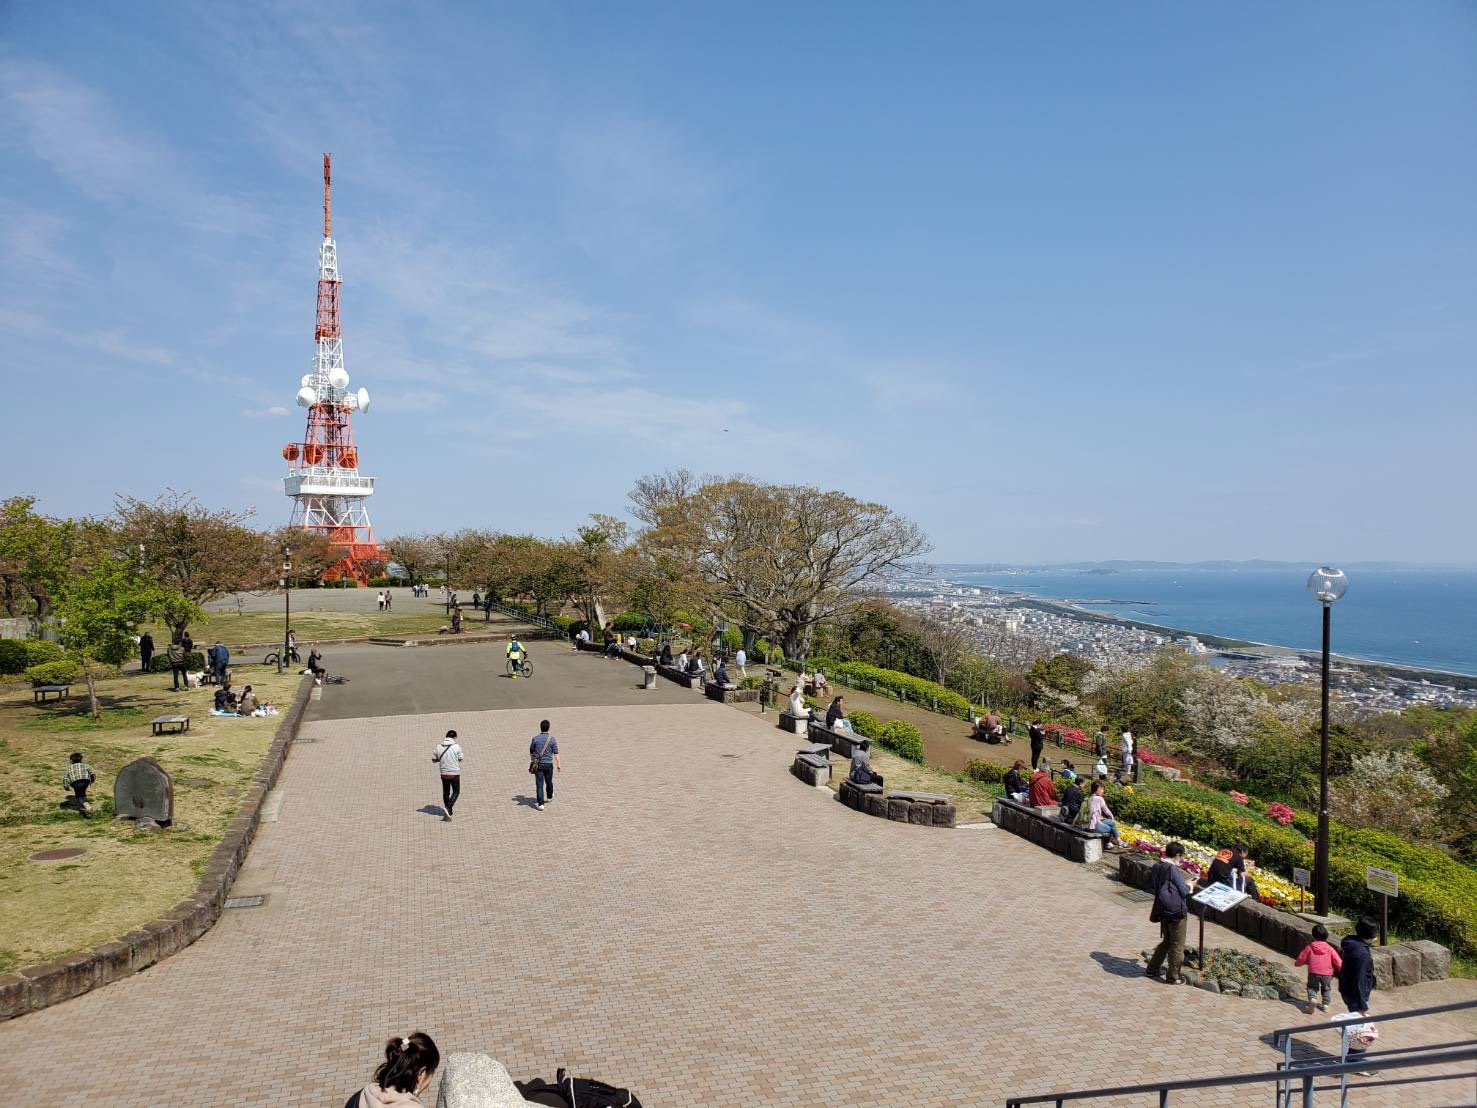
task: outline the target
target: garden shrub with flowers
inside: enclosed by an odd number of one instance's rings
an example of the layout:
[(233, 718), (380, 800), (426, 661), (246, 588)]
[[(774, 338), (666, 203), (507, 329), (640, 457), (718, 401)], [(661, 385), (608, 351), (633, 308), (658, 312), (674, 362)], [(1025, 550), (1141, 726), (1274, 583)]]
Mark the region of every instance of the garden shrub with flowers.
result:
[[(1260, 903), (1281, 909), (1296, 909), (1300, 902), (1298, 888), (1289, 881), (1258, 867), (1253, 867), (1249, 872), (1257, 886)], [(1120, 828), (1120, 836), (1131, 850), (1162, 858), (1166, 846), (1173, 836), (1136, 826)], [(1177, 863), (1193, 880), (1199, 880), (1217, 854), (1217, 849), (1192, 840), (1178, 838), (1186, 850)]]
[(1281, 825), (1286, 826), (1294, 821), (1296, 814), (1291, 808), (1279, 802), (1272, 802), (1267, 805), (1266, 814)]
[[(1043, 726), (1046, 734), (1057, 741), (1059, 745), (1068, 746), (1095, 753), (1096, 748), (1094, 742), (1083, 729), (1053, 723)], [(1169, 756), (1145, 750), (1140, 748), (1135, 751), (1135, 757), (1146, 764), (1180, 768), (1179, 763)], [(1109, 756), (1116, 760), (1121, 759), (1121, 743), (1109, 742), (1108, 747)]]

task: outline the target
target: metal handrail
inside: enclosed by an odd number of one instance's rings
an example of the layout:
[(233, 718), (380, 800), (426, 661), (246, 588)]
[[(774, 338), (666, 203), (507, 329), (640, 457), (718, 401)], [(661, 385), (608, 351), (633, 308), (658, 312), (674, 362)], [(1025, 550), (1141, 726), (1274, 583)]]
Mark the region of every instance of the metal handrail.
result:
[[(1350, 1052), (1350, 1032), (1362, 1022), (1390, 1023), (1412, 1018), (1466, 1010), (1477, 1009), (1477, 1001), (1466, 1001), (1384, 1014), (1367, 1021), (1347, 1018), (1315, 1024), (1281, 1028), (1270, 1033), (1273, 1046), (1283, 1049), (1283, 1068), (1288, 1077), (1279, 1084), (1276, 1102), (1279, 1108), (1292, 1105), (1293, 1084), (1308, 1067), (1296, 1065), (1293, 1058), (1293, 1039), (1295, 1035), (1321, 1031), (1338, 1031), (1340, 1035), (1338, 1062), (1347, 1063)], [(1372, 1058), (1452, 1047), (1477, 1046), (1477, 1039), (1468, 1039), (1445, 1044), (1435, 1044), (1424, 1047), (1410, 1047), (1379, 1051), (1369, 1051), (1361, 1053), (1361, 1062)], [(1349, 1086), (1347, 1074), (1339, 1079), (1340, 1108), (1347, 1106)]]
[[(1160, 1106), (1167, 1105), (1169, 1093), (1221, 1087), (1287, 1082), (1290, 1078), (1285, 1069), (1273, 1071), (1230, 1075), (1212, 1078), (1183, 1079), (1150, 1083), (1007, 1098), (1005, 1108), (1019, 1108), (1031, 1104), (1053, 1104), (1060, 1108), (1066, 1102), (1108, 1097), (1150, 1093), (1158, 1094)], [(1303, 1106), (1311, 1106), (1314, 1082), (1321, 1078), (1373, 1073), (1390, 1070), (1470, 1062), (1475, 1064), (1473, 1074), (1432, 1075), (1424, 1080), (1477, 1080), (1477, 1046), (1419, 1057), (1370, 1059), (1299, 1068), (1294, 1078), (1301, 1086)]]
[(501, 612), (558, 634), (562, 636), (565, 632), (552, 620), (500, 602), (491, 602), (484, 600), (483, 604)]

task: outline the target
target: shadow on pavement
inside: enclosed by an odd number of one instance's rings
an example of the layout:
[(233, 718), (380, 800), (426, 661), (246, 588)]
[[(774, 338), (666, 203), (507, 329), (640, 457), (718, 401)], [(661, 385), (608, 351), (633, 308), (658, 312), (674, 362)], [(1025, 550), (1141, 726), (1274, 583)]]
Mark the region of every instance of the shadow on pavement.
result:
[(431, 815), (439, 817), (445, 814), (445, 810), (440, 806), (428, 804), (423, 806), (417, 810), (418, 813)]
[(511, 798), (514, 802), (522, 806), (532, 808), (536, 807), (537, 802), (535, 798), (520, 794)]
[(1099, 951), (1093, 951), (1090, 957), (1106, 971), (1116, 976), (1125, 978), (1144, 977), (1144, 966), (1135, 959), (1129, 959)]

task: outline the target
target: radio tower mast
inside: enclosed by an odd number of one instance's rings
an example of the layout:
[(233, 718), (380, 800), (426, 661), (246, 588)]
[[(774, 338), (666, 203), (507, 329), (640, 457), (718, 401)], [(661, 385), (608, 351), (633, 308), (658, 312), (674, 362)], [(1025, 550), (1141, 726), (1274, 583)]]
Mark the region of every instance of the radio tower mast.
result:
[(285, 494), (294, 500), (291, 526), (324, 534), (342, 555), (324, 574), (325, 579), (353, 578), (360, 587), (367, 585), (369, 575), (362, 562), (383, 558), (369, 521), (365, 500), (374, 492), (374, 479), (360, 474), (350, 421), (351, 411), (368, 411), (368, 390), (348, 391), (349, 375), (344, 369), (339, 311), (339, 279), (335, 243), (331, 235), (330, 155), (324, 154), (324, 237), (320, 250), (313, 372), (303, 375), (296, 402), (309, 410), (303, 442), (287, 443), (282, 452), (289, 466), (284, 482)]

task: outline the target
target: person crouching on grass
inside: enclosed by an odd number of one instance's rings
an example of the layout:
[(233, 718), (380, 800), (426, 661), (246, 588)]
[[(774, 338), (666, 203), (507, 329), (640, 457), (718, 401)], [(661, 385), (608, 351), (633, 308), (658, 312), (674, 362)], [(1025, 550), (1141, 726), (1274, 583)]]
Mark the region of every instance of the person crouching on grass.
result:
[(84, 818), (90, 818), (91, 808), (86, 798), (88, 788), (96, 779), (95, 771), (85, 762), (82, 753), (74, 752), (70, 755), (70, 763), (64, 772), (63, 787), (71, 789), (74, 794), (76, 805)]

